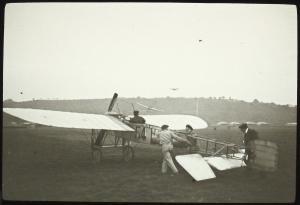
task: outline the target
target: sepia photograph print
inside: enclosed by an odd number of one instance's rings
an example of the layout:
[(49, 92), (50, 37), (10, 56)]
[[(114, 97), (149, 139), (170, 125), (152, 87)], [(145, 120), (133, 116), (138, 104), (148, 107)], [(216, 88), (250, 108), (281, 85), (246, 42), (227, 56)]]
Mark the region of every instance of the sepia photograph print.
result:
[(131, 202), (181, 203), (291, 203), (296, 201), (297, 90), (297, 7), (291, 4), (183, 3), (10, 3), (6, 4), (4, 16), (2, 144), (2, 199), (6, 202), (16, 201), (35, 202)]

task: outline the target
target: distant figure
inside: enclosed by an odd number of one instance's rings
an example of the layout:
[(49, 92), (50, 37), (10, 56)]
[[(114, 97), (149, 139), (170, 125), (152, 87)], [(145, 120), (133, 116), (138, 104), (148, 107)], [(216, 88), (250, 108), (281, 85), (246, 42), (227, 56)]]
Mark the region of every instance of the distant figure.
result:
[(245, 162), (247, 165), (253, 160), (255, 156), (253, 151), (254, 141), (254, 140), (258, 139), (258, 132), (253, 129), (249, 129), (247, 124), (246, 123), (242, 123), (239, 127), (241, 131), (243, 134), (243, 138), (244, 138), (243, 142), (245, 146), (245, 158), (246, 156)]
[(186, 134), (187, 138), (186, 136), (187, 140), (191, 143), (191, 147), (190, 145), (188, 148), (189, 153), (191, 153), (197, 150), (197, 141), (195, 137), (196, 135), (193, 131), (193, 129), (191, 125), (187, 124), (186, 127)]
[(189, 141), (178, 136), (171, 131), (168, 130), (169, 125), (164, 125), (161, 127), (161, 131), (158, 135), (158, 137), (162, 146), (162, 153), (163, 157), (162, 168), (162, 172), (163, 174), (167, 173), (167, 170), (169, 166), (174, 174), (178, 174), (178, 171), (172, 159), (170, 151), (171, 153), (173, 149), (173, 139), (175, 139), (179, 141), (185, 142), (189, 144), (191, 143)]
[(143, 117), (139, 116), (139, 111), (136, 110), (133, 112), (134, 116), (133, 118), (130, 118), (129, 122), (134, 123), (144, 124), (145, 123), (145, 119)]

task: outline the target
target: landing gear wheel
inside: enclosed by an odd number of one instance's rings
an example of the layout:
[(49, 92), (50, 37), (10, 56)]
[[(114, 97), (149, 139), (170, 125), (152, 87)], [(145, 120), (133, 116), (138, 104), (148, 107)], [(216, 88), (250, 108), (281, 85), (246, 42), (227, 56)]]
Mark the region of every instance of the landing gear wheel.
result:
[(93, 150), (92, 153), (92, 157), (95, 162), (100, 162), (102, 159), (102, 154), (101, 150)]
[(123, 149), (123, 161), (128, 162), (134, 159), (134, 151), (132, 147), (130, 146), (125, 146)]

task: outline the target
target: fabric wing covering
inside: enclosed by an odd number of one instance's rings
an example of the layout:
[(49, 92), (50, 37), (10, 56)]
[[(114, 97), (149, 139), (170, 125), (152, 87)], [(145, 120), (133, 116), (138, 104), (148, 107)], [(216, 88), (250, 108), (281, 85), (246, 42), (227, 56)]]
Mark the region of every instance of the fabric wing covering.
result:
[(200, 118), (195, 116), (189, 115), (179, 115), (172, 114), (168, 115), (140, 115), (145, 118), (147, 124), (158, 126), (160, 127), (165, 124), (170, 126), (168, 127), (173, 130), (178, 130), (185, 129), (185, 126), (188, 124), (192, 126), (194, 130), (195, 129), (203, 129), (207, 127), (208, 126), (206, 122)]
[(36, 109), (18, 108), (3, 108), (4, 112), (27, 121), (39, 124), (50, 126), (69, 128), (88, 129), (101, 129), (123, 131), (134, 131), (134, 130), (117, 119), (111, 116), (102, 115), (94, 114), (78, 113), (57, 111), (45, 110)]
[(235, 168), (244, 167), (246, 166), (245, 162), (243, 160), (244, 153), (237, 153), (233, 156), (236, 158), (227, 158), (226, 155), (223, 155), (215, 157), (214, 156), (208, 157), (204, 157), (204, 158), (210, 166), (211, 166), (221, 171)]
[(214, 178), (216, 177), (214, 173), (205, 160), (200, 154), (189, 154), (187, 155), (177, 155), (175, 158), (180, 165), (197, 181), (209, 179)]

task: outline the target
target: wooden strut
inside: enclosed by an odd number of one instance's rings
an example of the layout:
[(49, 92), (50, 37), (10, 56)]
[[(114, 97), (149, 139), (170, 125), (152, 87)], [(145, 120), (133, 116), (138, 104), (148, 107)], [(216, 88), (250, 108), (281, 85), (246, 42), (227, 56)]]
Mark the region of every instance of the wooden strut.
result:
[[(91, 145), (92, 157), (94, 157), (94, 152), (97, 151), (102, 152), (100, 151), (104, 148), (118, 148), (118, 147), (122, 148), (123, 152), (123, 158), (125, 153), (125, 151), (124, 153), (126, 147), (131, 145), (131, 140), (132, 136), (131, 135), (129, 139), (124, 138), (126, 137), (115, 136), (117, 135), (112, 135), (108, 132), (105, 132), (105, 133), (101, 139), (99, 140), (98, 144), (96, 144), (97, 140), (97, 131), (93, 129), (91, 131)], [(114, 137), (112, 140), (111, 144), (104, 145), (108, 136)]]
[(223, 147), (222, 147), (217, 151), (213, 154), (211, 155), (213, 156), (217, 155), (219, 153), (226, 148), (225, 147), (224, 145)]
[[(233, 155), (230, 157), (234, 157), (234, 151), (236, 151), (239, 147), (238, 145), (231, 143), (229, 143), (219, 142), (214, 139), (209, 139), (197, 136), (188, 136), (190, 137), (198, 140), (203, 141), (206, 143), (205, 150), (204, 154), (212, 154), (210, 155), (215, 156), (217, 155), (225, 149), (226, 149), (226, 157), (230, 156), (228, 155)], [(214, 145), (214, 151), (213, 153), (209, 152), (208, 151), (209, 143), (213, 143)], [(179, 131), (175, 133), (186, 134), (184, 135), (188, 134), (185, 132), (181, 132)], [(217, 150), (217, 145), (222, 145), (222, 147), (221, 148)], [(228, 153), (231, 151), (233, 151), (233, 153)]]

